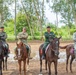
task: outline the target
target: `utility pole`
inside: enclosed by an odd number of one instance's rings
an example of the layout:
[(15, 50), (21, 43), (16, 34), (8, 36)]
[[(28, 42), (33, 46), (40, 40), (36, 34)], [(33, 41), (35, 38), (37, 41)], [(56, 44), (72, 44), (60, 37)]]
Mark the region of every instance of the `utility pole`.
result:
[(16, 30), (16, 0), (15, 1), (15, 18), (14, 25), (14, 29), (15, 39), (17, 39)]

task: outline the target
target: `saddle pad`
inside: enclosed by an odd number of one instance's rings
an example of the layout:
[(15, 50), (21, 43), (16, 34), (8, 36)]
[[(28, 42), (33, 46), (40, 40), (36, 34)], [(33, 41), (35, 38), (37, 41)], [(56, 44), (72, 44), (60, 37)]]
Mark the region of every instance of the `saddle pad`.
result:
[(70, 48), (70, 53), (73, 54), (74, 54), (74, 48), (72, 48), (71, 50)]
[(49, 43), (45, 50), (45, 54), (46, 53), (48, 49), (50, 44)]

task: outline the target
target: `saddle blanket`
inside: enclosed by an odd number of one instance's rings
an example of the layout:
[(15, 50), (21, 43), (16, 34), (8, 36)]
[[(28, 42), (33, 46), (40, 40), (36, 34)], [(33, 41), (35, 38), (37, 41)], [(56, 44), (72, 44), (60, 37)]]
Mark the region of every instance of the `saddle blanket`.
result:
[(74, 48), (72, 48), (71, 50), (70, 48), (70, 53), (73, 54), (74, 54)]
[(50, 44), (49, 43), (45, 50), (45, 54), (46, 53), (48, 49)]

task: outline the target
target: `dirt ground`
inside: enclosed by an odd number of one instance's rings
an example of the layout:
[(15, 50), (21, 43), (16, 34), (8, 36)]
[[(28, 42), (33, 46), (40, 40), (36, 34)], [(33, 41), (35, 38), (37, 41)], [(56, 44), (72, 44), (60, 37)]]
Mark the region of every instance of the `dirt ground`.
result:
[[(27, 75), (39, 75), (40, 74), (39, 69), (40, 67), (39, 60), (30, 59), (32, 60), (30, 60), (29, 71), (27, 71)], [(8, 60), (8, 71), (3, 71), (3, 75), (19, 75), (18, 66), (17, 60), (15, 63), (15, 61), (13, 62), (9, 61), (11, 62), (9, 62)], [(74, 61), (73, 64), (73, 73), (70, 72), (70, 70), (67, 74), (65, 67), (66, 66), (65, 63), (66, 62), (62, 63), (58, 63), (58, 75), (76, 75), (76, 64)], [(31, 57), (34, 57), (35, 56), (37, 51), (38, 51), (39, 47), (41, 44), (41, 43), (36, 42), (34, 43), (29, 43), (31, 47)], [(13, 52), (14, 54), (14, 50), (13, 50), (16, 45), (15, 43), (9, 43), (10, 49), (12, 54)], [(43, 70), (42, 74), (44, 75), (48, 75), (48, 71), (45, 71), (45, 67), (44, 62), (43, 60)], [(52, 75), (56, 75), (54, 73), (54, 67), (52, 63)], [(59, 45), (63, 46), (71, 43), (62, 43)], [(60, 50), (60, 52), (64, 51), (66, 50)], [(23, 75), (23, 71), (22, 70), (22, 75)]]

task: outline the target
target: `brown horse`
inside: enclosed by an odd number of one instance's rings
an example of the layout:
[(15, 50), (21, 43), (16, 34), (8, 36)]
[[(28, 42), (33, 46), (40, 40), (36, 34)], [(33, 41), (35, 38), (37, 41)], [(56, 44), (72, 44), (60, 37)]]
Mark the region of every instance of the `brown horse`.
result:
[(74, 48), (73, 44), (68, 44), (70, 45), (67, 45), (63, 47), (60, 46), (61, 49), (66, 49), (66, 59), (67, 57), (66, 62), (66, 70), (68, 73), (68, 61), (70, 56), (71, 56), (70, 63), (70, 71), (73, 72), (72, 69), (72, 63), (75, 57), (74, 52)]
[(46, 60), (47, 58), (49, 72), (48, 75), (51, 75), (51, 66), (50, 68), (52, 61), (54, 63), (55, 71), (55, 75), (57, 75), (57, 66), (58, 60), (59, 50), (59, 46), (60, 42), (59, 41), (61, 37), (59, 38), (54, 38), (52, 42), (50, 43), (46, 53)]
[[(21, 64), (23, 60), (23, 65), (24, 75), (26, 75), (26, 61), (27, 61), (28, 66), (29, 64), (29, 59), (28, 55), (25, 44), (22, 43), (24, 42), (20, 42), (18, 45), (17, 43), (16, 54), (18, 58), (19, 69), (20, 75), (21, 75)], [(26, 59), (27, 59), (28, 60), (26, 60)]]
[[(62, 37), (58, 38), (54, 38), (52, 41), (51, 38), (49, 38), (50, 42), (49, 46), (46, 52), (46, 57), (45, 62), (46, 60), (45, 65), (46, 71), (47, 69), (47, 64), (48, 62), (48, 67), (49, 71), (48, 75), (51, 75), (51, 68), (50, 67), (52, 62), (54, 62), (55, 70), (55, 75), (57, 75), (57, 63), (59, 51), (59, 39)], [(41, 60), (42, 54), (42, 50), (40, 50), (43, 45), (41, 45), (39, 49), (40, 61), (40, 72), (42, 72), (42, 58)]]

